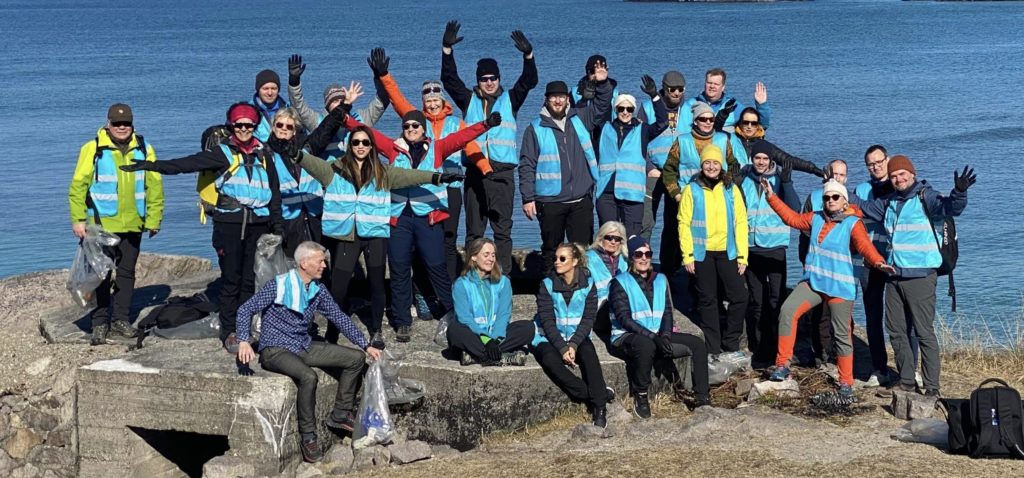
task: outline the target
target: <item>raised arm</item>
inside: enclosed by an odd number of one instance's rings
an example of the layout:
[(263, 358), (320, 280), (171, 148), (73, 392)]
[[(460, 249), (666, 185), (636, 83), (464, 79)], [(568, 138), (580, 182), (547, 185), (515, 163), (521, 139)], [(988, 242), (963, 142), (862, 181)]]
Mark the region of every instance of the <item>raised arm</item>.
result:
[(299, 120), (307, 131), (313, 131), (318, 125), (320, 121), (320, 115), (308, 105), (304, 98), (301, 82), (301, 76), (306, 68), (301, 55), (295, 55), (289, 56), (288, 65), (289, 76), (288, 87), (289, 104), (299, 112)]
[(382, 116), (390, 103), (382, 85), (378, 78), (374, 78), (374, 82), (376, 93), (369, 103), (366, 108), (358, 109), (357, 113), (364, 121), (368, 126), (375, 126)]
[(360, 126), (366, 126), (372, 131), (376, 147), (379, 154), (390, 160), (394, 160), (402, 151), (397, 146), (394, 140), (378, 130), (378, 129), (367, 126), (350, 115), (345, 117), (344, 126), (350, 131)]
[[(435, 148), (435, 167), (439, 167), (444, 158), (461, 150), (470, 142), (487, 131), (492, 125), (500, 124), (501, 120), (501, 115), (493, 112), (487, 120), (468, 126), (440, 139), (436, 139)], [(496, 117), (497, 123), (491, 121)]]
[(655, 120), (653, 124), (642, 123), (641, 126), (648, 142), (660, 135), (668, 126), (668, 115), (667, 108), (660, 97), (655, 83), (652, 77), (648, 75), (644, 75), (642, 79), (642, 90), (651, 97), (651, 101), (655, 114)]
[(385, 92), (393, 106), (395, 113), (401, 118), (407, 113), (416, 109), (406, 98), (401, 91), (393, 77), (389, 72), (378, 79), (382, 83)]
[(458, 36), (460, 26), (459, 22), (453, 20), (447, 23), (442, 42), (441, 80), (447, 93), (452, 99), (456, 106), (464, 112), (468, 107), (473, 94), (472, 90), (468, 88), (459, 76), (457, 69), (457, 65), (453, 53), (453, 46), (462, 41), (463, 37)]
[(530, 91), (538, 85), (538, 73), (534, 57), (532, 44), (528, 41), (522, 31), (516, 30), (511, 35), (516, 47), (523, 55), (523, 66), (520, 76), (515, 83), (513, 87), (509, 92), (509, 97), (513, 113), (517, 113), (525, 101)]
[(315, 179), (326, 189), (335, 178), (336, 174), (331, 163), (319, 157), (304, 151), (299, 157), (297, 163), (308, 173)]
[(610, 81), (607, 80), (607, 74), (606, 70), (600, 70), (599, 79), (602, 75), (605, 79), (593, 82), (595, 94), (593, 100), (587, 101), (581, 106), (574, 108), (574, 112), (580, 119), (591, 134), (599, 130), (608, 119), (611, 106), (613, 88)]

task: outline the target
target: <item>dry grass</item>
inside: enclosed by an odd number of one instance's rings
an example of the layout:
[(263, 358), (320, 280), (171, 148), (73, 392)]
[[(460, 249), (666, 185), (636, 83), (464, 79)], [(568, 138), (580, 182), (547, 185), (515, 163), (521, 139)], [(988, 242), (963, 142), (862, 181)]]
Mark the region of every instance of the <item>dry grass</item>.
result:
[(979, 316), (970, 316), (963, 314), (956, 314), (943, 320), (936, 320), (935, 328), (942, 350), (942, 372), (944, 377), (948, 373), (974, 379), (978, 382), (985, 378), (1000, 377), (1018, 389), (1024, 390), (1024, 303), (1014, 317), (1006, 321), (991, 321)]

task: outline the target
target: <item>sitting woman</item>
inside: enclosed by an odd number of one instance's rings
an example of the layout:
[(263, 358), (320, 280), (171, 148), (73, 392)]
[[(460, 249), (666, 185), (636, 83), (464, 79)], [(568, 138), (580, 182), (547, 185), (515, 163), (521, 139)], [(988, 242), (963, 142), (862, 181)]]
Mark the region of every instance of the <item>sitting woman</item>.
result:
[[(597, 289), (587, 269), (587, 258), (582, 246), (564, 242), (556, 248), (553, 272), (541, 282), (537, 296), (537, 332), (532, 344), (535, 357), (549, 378), (575, 402), (586, 403), (591, 413), (594, 426), (605, 427), (607, 423), (606, 402), (615, 395), (606, 385), (596, 350), (589, 336), (593, 326), (598, 306)], [(580, 367), (582, 379), (570, 370)]]
[(621, 271), (627, 270), (626, 258), (627, 253), (625, 240), (626, 234), (625, 227), (622, 223), (615, 221), (608, 221), (601, 225), (586, 255), (587, 259), (584, 264), (594, 282), (598, 300), (598, 307), (594, 327), (594, 333), (604, 341), (608, 342), (610, 331), (609, 313), (607, 302), (610, 281)]
[(703, 340), (694, 335), (674, 332), (673, 311), (668, 281), (664, 275), (653, 271), (652, 260), (653, 253), (649, 243), (641, 236), (632, 236), (628, 242), (628, 248), (632, 259), (628, 271), (622, 271), (611, 281), (609, 296), (610, 307), (613, 314), (611, 321), (612, 331), (608, 349), (612, 355), (625, 361), (630, 391), (634, 398), (634, 413), (641, 418), (649, 418), (651, 414), (648, 396), (652, 370), (655, 359), (672, 359), (691, 356), (693, 386), (696, 396), (695, 403), (697, 407), (710, 404), (707, 353)]
[(486, 237), (472, 240), (465, 248), (464, 270), (453, 286), (453, 298), (456, 320), (449, 322), (447, 337), (450, 346), (461, 353), (461, 365), (481, 364), (486, 365), (525, 365), (526, 355), (523, 349), (533, 338), (535, 331), (533, 323), (526, 321), (510, 322), (512, 314), (512, 290), (510, 280), (501, 273), (501, 268), (496, 262), (496, 251), (494, 242)]

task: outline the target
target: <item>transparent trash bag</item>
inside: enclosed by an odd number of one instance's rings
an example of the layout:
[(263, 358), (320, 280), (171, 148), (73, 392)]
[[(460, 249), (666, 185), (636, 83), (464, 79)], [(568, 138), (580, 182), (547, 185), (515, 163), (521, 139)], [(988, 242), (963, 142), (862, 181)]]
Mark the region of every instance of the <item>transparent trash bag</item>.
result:
[(745, 353), (738, 352), (734, 353), (723, 353), (719, 355), (718, 361), (722, 363), (727, 363), (736, 368), (736, 371), (749, 370), (751, 369), (751, 356)]
[(103, 253), (103, 248), (119, 245), (120, 238), (114, 234), (106, 232), (100, 227), (95, 225), (88, 225), (86, 231), (86, 237), (81, 241), (72, 264), (66, 286), (70, 293), (75, 303), (84, 308), (92, 308), (96, 306), (95, 291), (107, 275), (115, 266), (113, 259)]
[(726, 382), (730, 376), (739, 371), (740, 367), (734, 362), (718, 360), (718, 361), (709, 360), (708, 366), (709, 378), (709, 384), (714, 385), (718, 385)]
[(449, 347), (447, 336), (447, 332), (450, 321), (454, 319), (454, 311), (451, 311), (443, 316), (438, 322), (434, 337), (434, 343), (445, 349)]
[(389, 411), (386, 391), (383, 376), (382, 359), (371, 363), (364, 379), (363, 386), (363, 393), (357, 415), (356, 426), (353, 436), (353, 448), (357, 449), (390, 442), (395, 434), (394, 424)]
[(397, 356), (389, 350), (385, 349), (382, 353), (380, 363), (385, 391), (387, 396), (388, 404), (392, 406), (413, 404), (422, 400), (425, 394), (425, 385), (422, 381), (402, 378), (399, 373), (402, 365), (401, 356)]
[(194, 340), (210, 338), (219, 338), (220, 332), (220, 327), (219, 314), (214, 312), (202, 319), (194, 321), (175, 327), (167, 329), (154, 328), (152, 332), (155, 336), (167, 339), (184, 340)]
[(281, 236), (273, 234), (264, 234), (258, 239), (254, 265), (255, 279), (255, 290), (259, 290), (264, 284), (278, 275), (288, 272), (289, 268), (289, 262), (283, 250), (282, 246), (283, 240)]
[(948, 423), (944, 420), (932, 418), (920, 418), (912, 420), (901, 427), (891, 434), (891, 438), (898, 441), (905, 442), (924, 443), (936, 446), (942, 448), (948, 448), (949, 432), (949, 428)]

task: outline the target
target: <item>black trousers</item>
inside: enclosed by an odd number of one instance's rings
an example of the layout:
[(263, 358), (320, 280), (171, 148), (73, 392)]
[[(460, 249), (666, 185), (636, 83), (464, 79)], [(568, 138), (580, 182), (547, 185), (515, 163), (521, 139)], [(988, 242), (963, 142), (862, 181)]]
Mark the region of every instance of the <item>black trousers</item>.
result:
[(463, 201), (462, 188), (447, 188), (448, 200), (448, 212), (450, 217), (443, 222), (446, 264), (450, 282), (454, 282), (458, 275), (461, 262), (461, 256), (458, 250), (458, 231), (463, 205)]
[[(92, 327), (105, 326), (110, 321), (124, 321), (129, 322), (129, 317), (135, 281), (135, 270), (140, 251), (142, 232), (115, 233), (120, 238), (120, 242), (117, 246), (107, 247), (103, 249), (104, 254), (112, 258), (116, 265), (116, 279), (111, 282), (111, 274), (107, 275), (97, 288), (96, 295), (98, 310), (92, 314)], [(106, 309), (107, 314), (102, 314), (99, 309)]]
[[(479, 336), (468, 327), (453, 319), (449, 324), (447, 331), (447, 336), (450, 347), (459, 351), (464, 351), (478, 361), (482, 362), (486, 361), (486, 355), (484, 345)], [(536, 329), (532, 321), (521, 320), (510, 323), (507, 328), (505, 337), (500, 345), (501, 352), (506, 353), (523, 348), (532, 342)]]
[(467, 168), (467, 176), (465, 182), (466, 242), (482, 237), (488, 224), (491, 226), (498, 260), (502, 268), (502, 273), (508, 275), (512, 268), (512, 241), (511, 237), (513, 205), (515, 189), (514, 169), (493, 173), (486, 178), (475, 168)]
[(545, 276), (553, 266), (555, 252), (558, 245), (567, 239), (570, 242), (579, 244), (585, 247), (590, 243), (593, 237), (593, 201), (589, 195), (578, 201), (569, 203), (549, 202), (536, 202), (542, 242), (541, 252), (544, 260)]
[(219, 298), (220, 337), (222, 341), (235, 332), (237, 310), (240, 304), (251, 298), (254, 292), (255, 276), (254, 267), (256, 247), (259, 237), (269, 232), (269, 225), (265, 223), (249, 223), (243, 228), (242, 223), (214, 222), (212, 244), (217, 254), (221, 275), (221, 282)]
[(626, 201), (615, 198), (613, 191), (613, 185), (609, 185), (605, 192), (599, 196), (596, 203), (596, 207), (599, 223), (602, 224), (609, 221), (616, 221), (620, 222), (625, 226), (627, 238), (632, 236), (641, 234), (643, 224), (644, 202), (638, 202)]
[[(339, 306), (344, 307), (353, 272), (358, 264), (358, 259), (361, 254), (366, 265), (366, 276), (368, 281), (371, 301), (371, 313), (369, 317), (359, 317), (372, 336), (381, 329), (387, 298), (387, 290), (385, 282), (385, 268), (387, 252), (387, 238), (356, 238), (352, 241), (343, 241), (328, 237), (322, 237), (322, 243), (331, 253), (331, 268), (329, 286), (332, 297)], [(340, 333), (333, 324), (328, 322), (326, 338), (329, 343), (337, 343)]]
[(633, 333), (627, 333), (616, 342), (608, 346), (609, 354), (626, 361), (627, 377), (632, 394), (648, 392), (651, 382), (651, 373), (656, 359), (672, 359), (690, 356), (692, 365), (692, 376), (694, 391), (698, 396), (707, 396), (710, 391), (708, 373), (708, 353), (703, 340), (693, 334), (677, 333), (672, 333), (673, 352), (671, 357), (665, 355), (653, 340), (641, 335)]
[(867, 272), (866, 280), (861, 280), (862, 296), (866, 322), (866, 329), (869, 348), (873, 367), (875, 371), (887, 369), (888, 356), (885, 346), (884, 323), (885, 309), (884, 294), (888, 275), (871, 267)]
[(606, 384), (596, 350), (591, 340), (587, 338), (582, 341), (576, 351), (575, 359), (581, 373), (579, 377), (563, 362), (561, 353), (549, 342), (544, 342), (533, 348), (534, 356), (546, 374), (573, 402), (584, 403), (596, 407), (605, 406), (607, 399)]
[(668, 195), (663, 183), (659, 181), (652, 197), (652, 206), (656, 211), (658, 203), (663, 203), (663, 226), (661, 238), (661, 246), (659, 252), (659, 260), (662, 273), (669, 277), (676, 273), (682, 266), (682, 255), (678, 231), (678, 217), (679, 203), (672, 197)]
[(302, 211), (299, 216), (294, 219), (289, 220), (285, 220), (285, 230), (283, 240), (283, 250), (288, 258), (292, 258), (298, 245), (305, 241), (310, 240), (317, 242), (321, 242), (322, 232), (321, 218), (318, 216), (309, 215), (306, 211)]
[(312, 367), (320, 368), (339, 380), (333, 410), (334, 416), (341, 416), (356, 409), (355, 396), (359, 387), (365, 363), (365, 353), (359, 349), (314, 341), (308, 350), (300, 354), (296, 354), (284, 348), (276, 347), (269, 347), (260, 352), (260, 364), (264, 369), (289, 376), (297, 385), (297, 422), (300, 433), (316, 433), (316, 419), (315, 408), (318, 377)]
[(781, 303), (781, 296), (787, 280), (786, 261), (786, 249), (782, 248), (763, 252), (751, 252), (748, 267), (745, 274), (746, 283), (749, 291), (749, 302), (747, 307), (746, 324), (748, 350), (754, 354), (753, 358), (754, 362), (772, 362), (777, 354), (779, 310)]
[[(748, 293), (743, 278), (739, 274), (737, 260), (729, 259), (726, 251), (707, 251), (703, 261), (696, 261), (694, 279), (698, 300), (697, 308), (701, 322), (699, 325), (703, 332), (709, 353), (714, 354), (739, 351), (748, 298)], [(721, 317), (719, 308), (723, 299), (729, 302), (725, 317)], [(724, 291), (724, 298), (719, 296), (719, 284)]]

